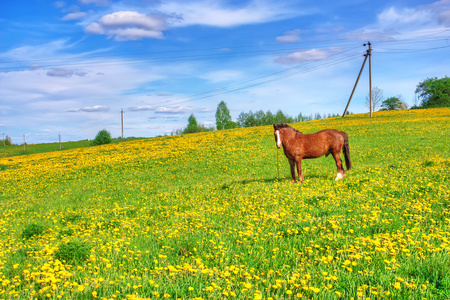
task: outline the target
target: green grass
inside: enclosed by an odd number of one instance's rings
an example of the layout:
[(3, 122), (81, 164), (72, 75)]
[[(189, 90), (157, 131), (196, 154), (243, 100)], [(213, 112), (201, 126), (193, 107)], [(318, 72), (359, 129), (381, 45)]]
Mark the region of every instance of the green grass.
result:
[[(110, 299), (157, 298), (206, 299), (351, 299), (450, 299), (450, 271), (448, 267), (450, 246), (450, 203), (449, 180), (450, 158), (450, 108), (377, 113), (374, 118), (358, 115), (292, 124), (306, 134), (330, 127), (349, 133), (353, 168), (344, 180), (335, 182), (336, 168), (332, 157), (304, 161), (305, 183), (290, 184), (289, 165), (281, 150), (276, 150), (271, 126), (131, 141), (123, 143), (0, 159), (0, 239), (0, 298), (91, 299), (95, 297)], [(34, 223), (42, 227), (37, 235), (31, 228), (28, 240), (23, 236)]]
[[(58, 143), (50, 143), (30, 144), (26, 144), (24, 149), (23, 143), (22, 145), (14, 145), (4, 146), (0, 142), (0, 158), (18, 156), (23, 155), (27, 155), (43, 153), (57, 151), (61, 151), (80, 148), (88, 147), (92, 147), (91, 141), (87, 140), (83, 140), (79, 141), (74, 141)], [(118, 143), (140, 139), (143, 138), (128, 137), (130, 138), (121, 138), (113, 139), (111, 143)]]

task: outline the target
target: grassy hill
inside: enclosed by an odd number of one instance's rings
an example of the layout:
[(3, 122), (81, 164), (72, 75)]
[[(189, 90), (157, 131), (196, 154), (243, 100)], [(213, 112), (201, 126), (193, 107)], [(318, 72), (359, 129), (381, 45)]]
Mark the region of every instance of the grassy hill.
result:
[(353, 168), (342, 181), (335, 182), (336, 168), (332, 157), (303, 161), (305, 183), (290, 185), (289, 165), (281, 149), (277, 151), (271, 126), (240, 129), (132, 141), (116, 144), (21, 156), (0, 158), (0, 298), (39, 299), (141, 299), (145, 298), (218, 299), (381, 299), (450, 299), (450, 142), (450, 108), (393, 112), (377, 112), (374, 118), (360, 115), (292, 124), (301, 132), (310, 133), (326, 128), (334, 128), (348, 132)]
[[(26, 144), (25, 147), (22, 145), (12, 145), (4, 146), (0, 141), (0, 158), (24, 155), (36, 154), (57, 151), (61, 151), (79, 148), (87, 147), (91, 146), (92, 141), (86, 140), (79, 141), (73, 141), (58, 143), (57, 142), (53, 143), (31, 144)], [(112, 140), (112, 143), (119, 143), (143, 138), (128, 137), (130, 138), (117, 138)]]

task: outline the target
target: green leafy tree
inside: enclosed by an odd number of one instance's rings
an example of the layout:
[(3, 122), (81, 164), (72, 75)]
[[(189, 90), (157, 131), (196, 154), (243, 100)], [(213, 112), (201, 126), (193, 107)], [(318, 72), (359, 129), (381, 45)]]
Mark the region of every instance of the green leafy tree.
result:
[(237, 120), (239, 125), (242, 127), (250, 127), (257, 126), (257, 122), (255, 116), (255, 114), (251, 111), (247, 112), (249, 113), (243, 112), (239, 115)]
[(270, 110), (268, 110), (265, 115), (264, 120), (264, 125), (269, 125), (274, 124), (274, 116)]
[(297, 117), (294, 118), (294, 122), (300, 122), (307, 121), (311, 120), (311, 117), (307, 116), (305, 116), (300, 112)]
[(418, 84), (415, 92), (418, 98), (421, 102), (420, 108), (443, 107), (450, 107), (450, 78), (446, 77), (439, 79), (436, 77), (432, 78), (428, 78), (422, 82)]
[(244, 112), (241, 112), (238, 117), (237, 119), (237, 123), (238, 123), (240, 127), (246, 127), (245, 124), (246, 121), (248, 117), (248, 113)]
[(188, 119), (188, 125), (184, 130), (183, 132), (184, 134), (189, 133), (193, 133), (200, 132), (202, 131), (200, 126), (198, 126), (197, 120), (193, 114), (192, 113)]
[(112, 138), (110, 132), (109, 133), (106, 129), (102, 129), (104, 130), (99, 131), (95, 138), (92, 142), (91, 144), (95, 146), (98, 145), (108, 144), (112, 142)]
[(402, 95), (398, 95), (394, 97), (390, 97), (384, 100), (381, 105), (383, 111), (384, 110), (402, 110), (407, 109), (407, 105), (403, 100), (403, 99)]
[(221, 101), (218, 106), (216, 112), (215, 116), (216, 120), (216, 126), (217, 130), (220, 130), (233, 128), (234, 124), (233, 124), (229, 109), (227, 107), (226, 103), (223, 101)]
[(193, 127), (198, 126), (198, 123), (194, 115), (192, 113), (188, 119), (188, 126), (192, 126)]
[(291, 117), (287, 116), (280, 110), (278, 110), (275, 116), (275, 120), (274, 118), (275, 123), (293, 123), (294, 121), (295, 120)]
[(265, 114), (263, 110), (260, 110), (255, 113), (255, 122), (256, 126), (262, 126), (266, 124), (264, 124)]

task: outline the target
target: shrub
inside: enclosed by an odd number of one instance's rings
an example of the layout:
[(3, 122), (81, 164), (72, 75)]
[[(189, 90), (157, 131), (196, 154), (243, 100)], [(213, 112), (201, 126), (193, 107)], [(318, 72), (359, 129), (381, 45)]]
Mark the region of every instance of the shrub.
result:
[(11, 146), (12, 144), (11, 138), (8, 136), (6, 136), (0, 145), (1, 146)]
[(92, 142), (91, 144), (95, 146), (95, 145), (99, 145), (108, 144), (112, 142), (112, 138), (110, 132), (109, 133), (106, 129), (102, 129), (104, 130), (99, 131), (95, 138)]
[(44, 229), (45, 228), (41, 225), (36, 224), (32, 223), (34, 224), (28, 224), (23, 230), (21, 234), (21, 237), (27, 239), (29, 239), (33, 237), (34, 236), (40, 235), (43, 233)]
[(89, 256), (90, 250), (93, 247), (88, 243), (81, 241), (75, 240), (64, 244), (61, 244), (58, 249), (55, 253), (55, 258), (61, 261), (64, 261), (76, 264), (80, 264), (86, 260)]

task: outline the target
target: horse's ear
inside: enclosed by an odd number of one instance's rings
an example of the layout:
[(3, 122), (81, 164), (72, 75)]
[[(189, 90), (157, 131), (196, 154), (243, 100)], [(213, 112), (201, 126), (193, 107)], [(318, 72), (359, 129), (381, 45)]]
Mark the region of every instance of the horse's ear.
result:
[(273, 124), (273, 127), (275, 131), (276, 129), (276, 124)]

